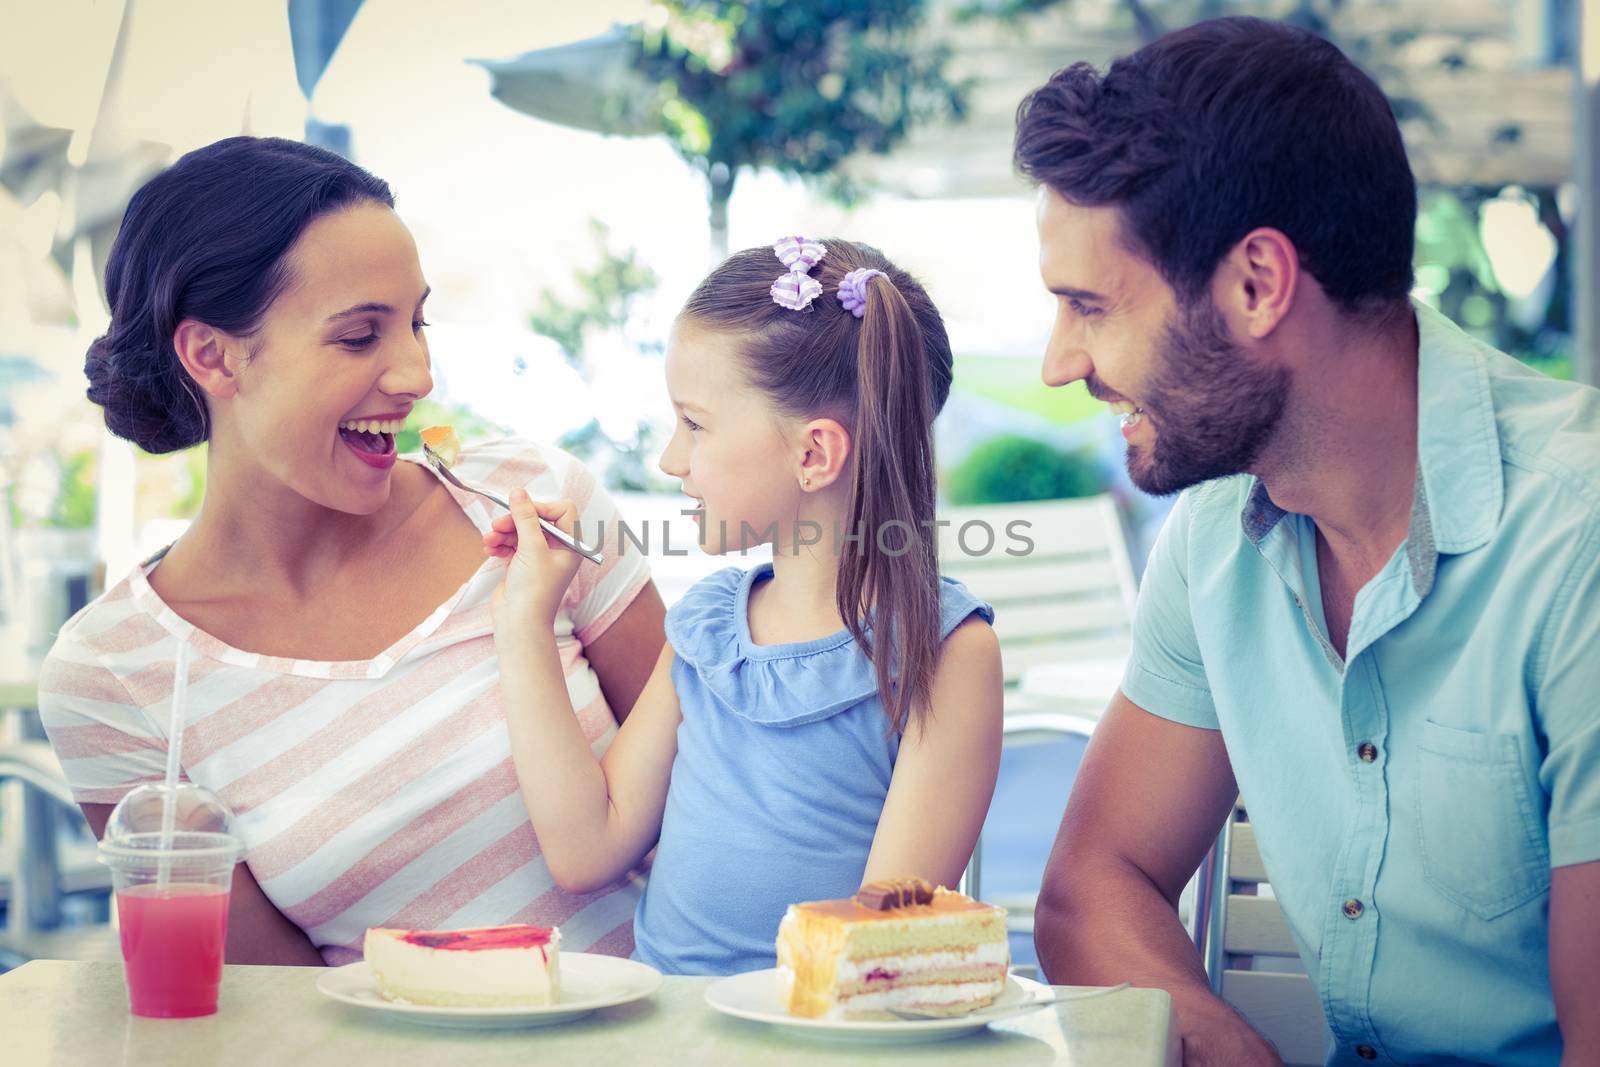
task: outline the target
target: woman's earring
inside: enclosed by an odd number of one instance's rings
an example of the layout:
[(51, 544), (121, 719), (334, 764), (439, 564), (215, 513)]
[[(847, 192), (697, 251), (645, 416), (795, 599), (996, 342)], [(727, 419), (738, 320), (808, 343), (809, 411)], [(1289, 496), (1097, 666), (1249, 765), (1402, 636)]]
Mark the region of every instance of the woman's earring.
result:
[(809, 489), (811, 483), (811, 479), (809, 477), (805, 477), (802, 482), (803, 488)]

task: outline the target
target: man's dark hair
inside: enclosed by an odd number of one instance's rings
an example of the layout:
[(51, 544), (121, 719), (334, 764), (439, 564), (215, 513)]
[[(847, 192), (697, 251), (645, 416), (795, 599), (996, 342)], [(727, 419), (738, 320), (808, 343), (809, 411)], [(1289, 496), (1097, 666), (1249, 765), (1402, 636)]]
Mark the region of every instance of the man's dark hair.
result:
[(1405, 302), (1411, 289), (1417, 190), (1393, 111), (1379, 87), (1334, 45), (1310, 32), (1279, 23), (1241, 17), (1210, 20), (1170, 34), (1113, 63), (1103, 77), (1084, 62), (1063, 69), (1025, 99), (1018, 109), (1015, 159), (1021, 172), (1078, 205), (1120, 207), (1124, 242), (1154, 265), (1187, 305), (1204, 293), (1219, 261), (1250, 230), (1264, 225), (1282, 231), (1297, 248), (1301, 263), (1338, 307), (1352, 316), (1386, 312)]

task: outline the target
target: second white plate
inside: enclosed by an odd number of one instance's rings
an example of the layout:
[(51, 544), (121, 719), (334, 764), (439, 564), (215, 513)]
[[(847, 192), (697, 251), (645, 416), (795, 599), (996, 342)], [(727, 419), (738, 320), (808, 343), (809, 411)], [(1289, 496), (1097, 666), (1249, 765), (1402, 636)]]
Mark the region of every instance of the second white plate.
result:
[(1053, 1002), (1055, 997), (1050, 987), (1010, 974), (1004, 991), (992, 1005), (961, 1017), (903, 1020), (870, 1020), (803, 1018), (788, 1014), (780, 1003), (776, 969), (764, 969), (724, 978), (712, 984), (705, 993), (706, 1002), (714, 1010), (738, 1018), (759, 1022), (809, 1037), (868, 1043), (903, 1043), (945, 1040), (984, 1029), (989, 1024)]
[(662, 984), (662, 974), (646, 964), (624, 958), (595, 954), (561, 952), (561, 1000), (556, 1004), (533, 1007), (438, 1007), (391, 1001), (383, 997), (367, 964), (361, 961), (323, 972), (317, 979), (317, 990), (333, 999), (362, 1009), (373, 1010), (426, 1025), (463, 1029), (498, 1029), (540, 1026), (568, 1022), (601, 1008), (620, 1005), (654, 995)]

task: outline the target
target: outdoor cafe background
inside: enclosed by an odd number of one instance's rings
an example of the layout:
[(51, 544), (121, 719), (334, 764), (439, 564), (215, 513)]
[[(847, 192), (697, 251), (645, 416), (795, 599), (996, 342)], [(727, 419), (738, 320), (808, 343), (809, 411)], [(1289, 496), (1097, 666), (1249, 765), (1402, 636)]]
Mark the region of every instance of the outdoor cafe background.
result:
[[(1037, 282), (1031, 192), (1010, 170), (1011, 117), (1018, 99), (1057, 68), (1080, 58), (1102, 64), (1166, 29), (1227, 12), (1289, 18), (1332, 37), (1379, 78), (1400, 116), (1421, 186), (1416, 294), (1493, 343), (1551, 374), (1600, 380), (1595, 292), (1600, 283), (1600, 223), (1585, 210), (1600, 163), (1600, 3), (1595, 0), (812, 0), (804, 4), (597, 0), (585, 4), (399, 0), (70, 0), (0, 3), (0, 639), (0, 969), (33, 955), (107, 955), (105, 881), (74, 812), (52, 801), (31, 681), (59, 623), (137, 560), (180, 534), (203, 494), (204, 449), (154, 458), (110, 437), (83, 394), (82, 353), (108, 321), (101, 286), (105, 258), (128, 197), (147, 177), (189, 149), (239, 132), (300, 138), (340, 151), (391, 182), (432, 286), (430, 339), (438, 385), (400, 444), (428, 421), (454, 422), (469, 438), (504, 431), (559, 443), (592, 464), (640, 519), (674, 514), (676, 486), (654, 466), (672, 419), (660, 373), (661, 344), (675, 309), (717, 256), (791, 232), (851, 234), (881, 246), (922, 277), (947, 318), (957, 355), (955, 390), (937, 429), (944, 496), (951, 507), (1109, 495), (1124, 544), (1105, 558), (1129, 589), (1166, 508), (1128, 486), (1115, 419), (1078, 386), (1051, 392), (1037, 378), (1053, 307)], [(984, 839), (984, 894), (1016, 907), (1018, 961), (1033, 958), (1025, 920), (1083, 739), (1010, 747)], [(653, 559), (668, 602), (718, 560)], [(1098, 707), (1080, 691), (1060, 696), (1090, 725)]]

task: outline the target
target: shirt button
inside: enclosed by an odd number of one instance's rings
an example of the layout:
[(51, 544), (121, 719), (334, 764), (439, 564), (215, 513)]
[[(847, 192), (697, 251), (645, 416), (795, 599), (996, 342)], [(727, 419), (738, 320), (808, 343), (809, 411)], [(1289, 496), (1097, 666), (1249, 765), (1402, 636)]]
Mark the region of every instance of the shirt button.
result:
[(1366, 1060), (1372, 1060), (1377, 1058), (1377, 1052), (1373, 1047), (1364, 1044), (1357, 1046), (1356, 1051), (1357, 1056)]
[(1371, 763), (1376, 760), (1378, 752), (1376, 746), (1369, 741), (1364, 741), (1359, 744), (1357, 751), (1360, 759), (1364, 762)]
[(1363, 914), (1364, 906), (1360, 900), (1352, 898), (1345, 901), (1342, 908), (1343, 913), (1346, 918), (1353, 920), (1359, 918)]

